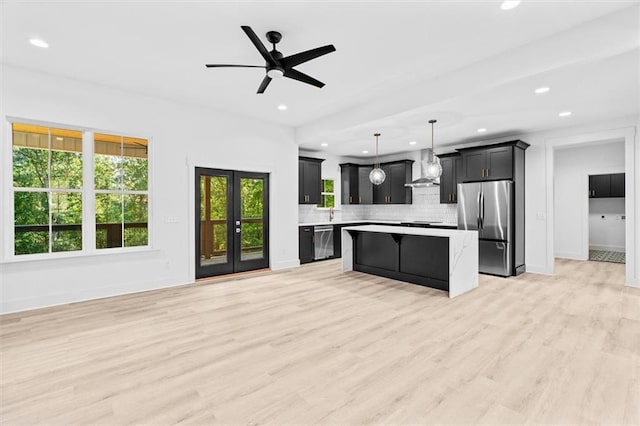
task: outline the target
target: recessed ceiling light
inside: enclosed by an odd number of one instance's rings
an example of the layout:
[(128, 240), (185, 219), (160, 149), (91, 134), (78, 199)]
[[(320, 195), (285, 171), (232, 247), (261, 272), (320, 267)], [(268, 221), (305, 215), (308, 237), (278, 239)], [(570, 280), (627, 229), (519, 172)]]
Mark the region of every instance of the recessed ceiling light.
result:
[(503, 1), (501, 5), (501, 9), (504, 10), (510, 10), (516, 8), (521, 2), (522, 1), (513, 0), (509, 0), (507, 1)]
[(280, 105), (279, 104), (277, 108), (282, 111), (287, 110), (287, 106), (283, 104)]
[(367, 150), (363, 150), (362, 153), (364, 154), (368, 154), (369, 151)]
[(415, 141), (410, 141), (409, 144), (412, 145), (416, 145), (417, 142)]
[(479, 133), (483, 133), (487, 131), (487, 129), (485, 128), (478, 128), (477, 131)]
[(557, 115), (559, 115), (559, 117), (567, 117), (572, 115), (572, 112), (568, 111), (563, 111), (565, 112), (561, 112)]
[(56, 140), (59, 141), (63, 141), (63, 137), (56, 137)]
[(328, 145), (328, 143), (321, 143), (322, 148), (323, 147), (327, 147)]
[(35, 39), (30, 39), (29, 42), (33, 45), (37, 47), (44, 48), (48, 48), (49, 46), (50, 45), (46, 42), (40, 39), (37, 39), (33, 38)]
[(536, 89), (535, 89), (534, 93), (537, 94), (541, 94), (546, 93), (550, 91), (550, 88), (548, 87), (541, 87)]

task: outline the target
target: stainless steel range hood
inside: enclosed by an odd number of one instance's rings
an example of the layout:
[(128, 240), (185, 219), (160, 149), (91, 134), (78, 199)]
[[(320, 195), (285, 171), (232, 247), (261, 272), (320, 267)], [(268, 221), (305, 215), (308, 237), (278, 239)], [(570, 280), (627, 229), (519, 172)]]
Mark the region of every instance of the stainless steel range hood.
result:
[(405, 184), (405, 187), (410, 187), (414, 188), (419, 187), (439, 186), (439, 179), (431, 179), (426, 177), (425, 167), (429, 160), (432, 150), (429, 148), (420, 151), (421, 155), (420, 161), (421, 169), (421, 177), (414, 180), (410, 183)]

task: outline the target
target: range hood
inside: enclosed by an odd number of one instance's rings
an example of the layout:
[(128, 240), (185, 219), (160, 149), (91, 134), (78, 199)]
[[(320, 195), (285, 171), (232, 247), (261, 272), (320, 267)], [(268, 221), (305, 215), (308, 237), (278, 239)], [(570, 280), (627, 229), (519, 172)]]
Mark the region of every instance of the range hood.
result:
[[(421, 155), (420, 161), (421, 169), (421, 177), (414, 180), (410, 183), (405, 184), (405, 187), (410, 187), (414, 188), (419, 187), (439, 186), (439, 179), (432, 179), (425, 177), (426, 175), (425, 169), (426, 165), (429, 161), (430, 155), (432, 151), (430, 148), (428, 148), (420, 151)], [(433, 158), (436, 158), (435, 153)]]

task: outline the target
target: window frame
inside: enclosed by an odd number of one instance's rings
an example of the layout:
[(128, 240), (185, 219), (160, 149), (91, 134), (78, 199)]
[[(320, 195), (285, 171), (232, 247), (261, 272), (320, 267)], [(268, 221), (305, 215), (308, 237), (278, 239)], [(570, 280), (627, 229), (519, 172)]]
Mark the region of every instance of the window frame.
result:
[[(137, 252), (155, 251), (154, 244), (153, 207), (155, 198), (153, 189), (154, 169), (154, 146), (152, 137), (124, 130), (108, 130), (23, 118), (6, 116), (5, 121), (5, 143), (1, 143), (0, 152), (4, 161), (0, 161), (0, 165), (4, 172), (0, 178), (0, 186), (3, 195), (0, 205), (4, 214), (2, 220), (4, 232), (0, 232), (3, 243), (0, 250), (0, 258), (3, 263), (66, 258), (96, 256)], [(14, 192), (74, 192), (67, 189), (48, 188), (44, 191), (40, 188), (13, 188), (13, 123), (81, 131), (82, 135), (83, 181), (82, 188), (74, 190), (82, 194), (82, 250), (25, 254), (15, 255)], [(99, 191), (95, 189), (94, 172), (94, 133), (104, 133), (146, 139), (148, 143), (147, 148), (147, 229), (148, 234), (147, 245), (141, 246), (103, 248), (97, 249), (96, 241), (95, 194)]]
[[(321, 203), (316, 206), (319, 209), (329, 209), (333, 208), (335, 210), (337, 206), (336, 205), (336, 179), (321, 179), (322, 184), (321, 197)], [(324, 203), (324, 196), (326, 195), (332, 195), (334, 200), (334, 205), (332, 206), (325, 206)], [(324, 182), (329, 180), (333, 182), (333, 187), (334, 191), (332, 192), (328, 192), (324, 191)]]

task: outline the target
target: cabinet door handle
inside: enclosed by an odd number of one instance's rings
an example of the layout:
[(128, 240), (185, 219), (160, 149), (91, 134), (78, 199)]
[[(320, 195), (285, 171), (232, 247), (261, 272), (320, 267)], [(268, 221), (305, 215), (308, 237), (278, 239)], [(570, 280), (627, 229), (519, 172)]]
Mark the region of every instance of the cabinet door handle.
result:
[(490, 170), (488, 167), (486, 170), (486, 177), (489, 177), (490, 175)]
[(482, 177), (486, 176), (485, 175), (485, 170), (483, 167), (482, 172)]
[(352, 203), (353, 201), (352, 196), (349, 196), (349, 203)]
[(359, 204), (363, 203), (362, 202), (362, 198), (360, 196), (359, 198)]

